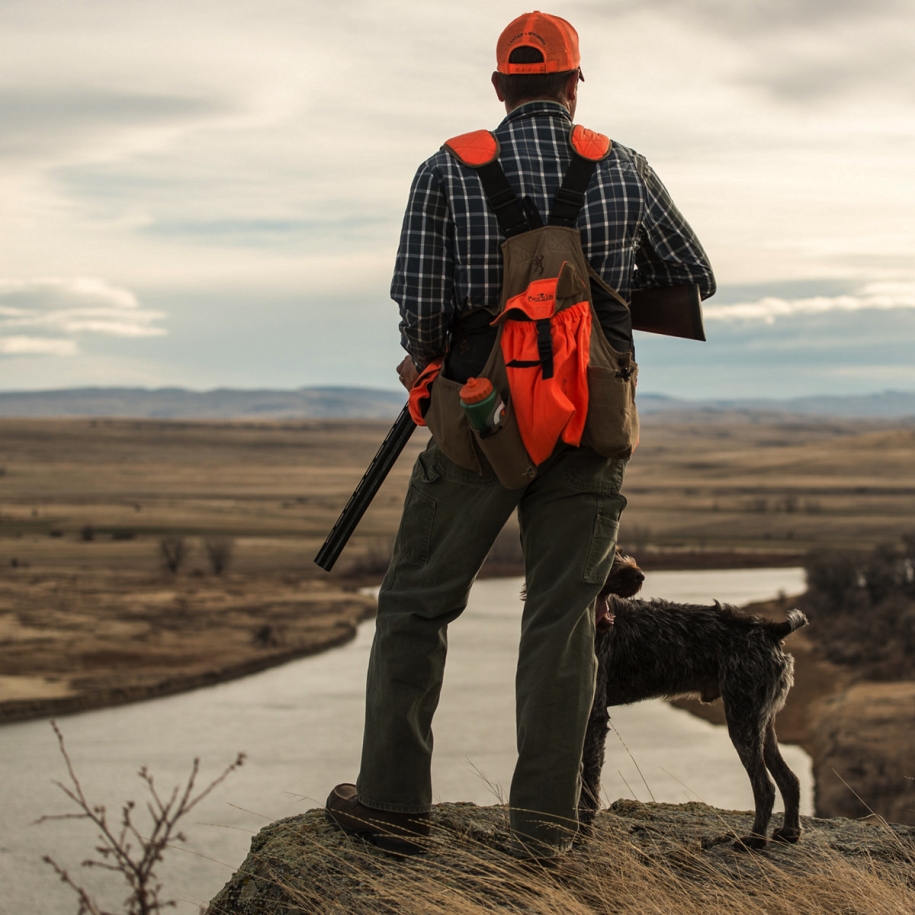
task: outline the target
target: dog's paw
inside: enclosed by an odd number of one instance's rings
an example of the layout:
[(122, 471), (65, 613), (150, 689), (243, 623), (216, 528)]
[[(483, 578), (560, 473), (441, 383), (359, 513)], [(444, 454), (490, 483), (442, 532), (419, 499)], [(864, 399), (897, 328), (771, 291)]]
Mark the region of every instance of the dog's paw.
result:
[(802, 830), (796, 827), (790, 827), (784, 826), (773, 831), (772, 835), (772, 839), (779, 842), (791, 844), (797, 843), (801, 835)]
[(764, 849), (767, 844), (767, 840), (765, 836), (752, 835), (737, 838), (732, 847), (739, 851), (756, 851)]

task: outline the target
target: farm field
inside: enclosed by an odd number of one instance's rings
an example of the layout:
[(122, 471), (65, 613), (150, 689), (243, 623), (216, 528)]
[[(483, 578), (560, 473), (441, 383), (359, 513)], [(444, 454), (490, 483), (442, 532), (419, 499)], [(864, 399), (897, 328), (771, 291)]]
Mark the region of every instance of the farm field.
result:
[[(212, 422), (84, 419), (0, 421), (0, 721), (120, 702), (238, 675), (344, 641), (373, 606), (357, 587), (379, 580), (397, 523), (412, 461), (428, 439), (422, 429), (415, 434), (331, 575), (314, 566), (313, 557), (387, 431), (388, 423), (373, 421)], [(736, 412), (648, 417), (623, 490), (629, 499), (620, 542), (645, 568), (798, 564), (809, 549), (829, 547), (865, 549), (915, 528), (915, 423), (817, 420)], [(517, 571), (517, 535), (510, 529), (497, 546), (489, 572)], [(163, 547), (176, 568), (169, 572)]]

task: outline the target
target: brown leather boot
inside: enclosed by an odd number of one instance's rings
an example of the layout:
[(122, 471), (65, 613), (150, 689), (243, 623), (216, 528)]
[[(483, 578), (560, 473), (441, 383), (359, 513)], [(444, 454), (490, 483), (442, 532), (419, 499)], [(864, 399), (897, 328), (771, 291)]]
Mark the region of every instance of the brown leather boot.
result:
[(328, 797), (325, 812), (329, 823), (347, 834), (362, 838), (389, 852), (406, 855), (424, 852), (426, 847), (411, 840), (428, 838), (430, 831), (428, 814), (422, 813), (415, 814), (380, 810), (368, 807), (358, 801), (356, 785), (345, 783), (335, 787)]

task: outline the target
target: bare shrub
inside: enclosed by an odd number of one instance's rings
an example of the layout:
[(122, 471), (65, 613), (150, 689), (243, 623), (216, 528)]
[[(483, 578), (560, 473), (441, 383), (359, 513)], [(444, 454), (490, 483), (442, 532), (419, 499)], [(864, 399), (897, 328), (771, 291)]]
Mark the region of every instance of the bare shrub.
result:
[(253, 641), (255, 645), (261, 648), (270, 648), (277, 647), (283, 644), (285, 640), (283, 631), (279, 628), (266, 623), (256, 628), (253, 634)]
[(128, 541), (136, 539), (136, 532), (130, 529), (122, 528), (120, 529), (116, 529), (111, 532), (111, 539), (114, 541)]
[(234, 553), (234, 541), (227, 537), (211, 537), (204, 540), (204, 546), (212, 572), (216, 575), (222, 575), (227, 569)]
[(811, 553), (807, 558), (805, 565), (808, 593), (817, 603), (833, 613), (840, 612), (847, 606), (854, 606), (860, 591), (860, 560), (853, 554), (846, 551), (820, 550)]
[(186, 544), (184, 538), (180, 536), (172, 535), (160, 539), (159, 544), (159, 552), (164, 566), (167, 571), (172, 574), (176, 575), (187, 556)]
[[(55, 782), (78, 809), (75, 813), (43, 816), (37, 822), (77, 819), (88, 820), (97, 830), (95, 857), (83, 861), (81, 866), (105, 870), (121, 876), (130, 890), (124, 904), (125, 915), (154, 915), (177, 905), (175, 900), (162, 898), (163, 889), (156, 876), (155, 869), (168, 846), (186, 842), (186, 836), (178, 830), (178, 823), (235, 770), (243, 764), (245, 756), (241, 754), (208, 785), (195, 793), (195, 785), (199, 770), (199, 759), (194, 759), (188, 780), (183, 787), (176, 786), (167, 798), (159, 794), (151, 773), (144, 767), (137, 772), (149, 795), (145, 807), (151, 822), (143, 827), (135, 821), (137, 807), (133, 800), (123, 803), (118, 823), (110, 823), (105, 806), (92, 803), (86, 797), (66, 749), (63, 736), (56, 723), (51, 721), (69, 776), (69, 785)], [(69, 872), (48, 855), (42, 859), (52, 867), (63, 882), (74, 890), (79, 900), (79, 915), (116, 915), (101, 908)]]
[(901, 544), (880, 544), (870, 553), (845, 553), (825, 551), (809, 555), (806, 565), (808, 590), (804, 600), (814, 616), (826, 623), (820, 630), (819, 637), (827, 656), (834, 661), (855, 666), (865, 677), (875, 680), (909, 679), (915, 676), (915, 541), (910, 533), (901, 539)]

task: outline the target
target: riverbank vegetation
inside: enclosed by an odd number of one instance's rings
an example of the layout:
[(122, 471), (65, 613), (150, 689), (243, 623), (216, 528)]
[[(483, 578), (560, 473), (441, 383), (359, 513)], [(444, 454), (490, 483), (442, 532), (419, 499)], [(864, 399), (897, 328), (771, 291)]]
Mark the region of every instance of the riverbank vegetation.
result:
[(803, 603), (821, 622), (819, 640), (825, 654), (830, 660), (853, 668), (864, 678), (878, 681), (915, 680), (915, 532), (903, 534), (899, 541), (883, 543), (868, 552), (820, 551), (811, 555), (806, 562), (808, 590)]

